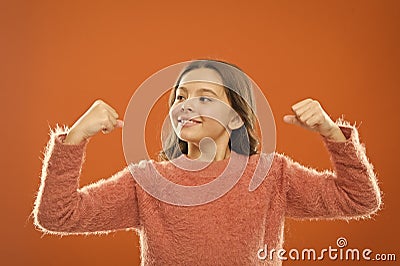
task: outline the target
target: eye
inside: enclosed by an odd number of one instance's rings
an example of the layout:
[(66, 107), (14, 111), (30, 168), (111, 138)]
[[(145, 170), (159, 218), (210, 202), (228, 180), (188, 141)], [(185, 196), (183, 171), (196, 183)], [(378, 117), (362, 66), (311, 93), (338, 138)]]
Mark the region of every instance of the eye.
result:
[(212, 102), (212, 99), (208, 97), (201, 96), (200, 98), (199, 96), (199, 101), (202, 102)]
[(175, 100), (180, 101), (185, 99), (185, 97), (181, 95), (177, 95), (175, 99)]

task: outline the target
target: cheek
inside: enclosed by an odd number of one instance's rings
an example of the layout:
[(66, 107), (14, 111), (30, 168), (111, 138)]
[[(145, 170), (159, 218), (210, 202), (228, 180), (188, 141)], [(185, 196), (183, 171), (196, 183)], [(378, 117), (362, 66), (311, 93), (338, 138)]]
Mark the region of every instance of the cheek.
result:
[(225, 124), (221, 121), (213, 118), (210, 118), (206, 117), (208, 118), (203, 118), (204, 123), (202, 125), (206, 132), (210, 132), (209, 133), (218, 131), (224, 131), (227, 129)]
[(219, 123), (217, 124), (222, 124), (222, 126), (227, 126), (231, 116), (230, 107), (225, 104), (211, 104), (206, 106), (202, 106), (199, 110), (200, 115), (204, 117), (204, 119), (210, 122)]
[(173, 124), (177, 123), (177, 119), (180, 108), (180, 104), (175, 104), (171, 106), (169, 111), (169, 115), (170, 119)]

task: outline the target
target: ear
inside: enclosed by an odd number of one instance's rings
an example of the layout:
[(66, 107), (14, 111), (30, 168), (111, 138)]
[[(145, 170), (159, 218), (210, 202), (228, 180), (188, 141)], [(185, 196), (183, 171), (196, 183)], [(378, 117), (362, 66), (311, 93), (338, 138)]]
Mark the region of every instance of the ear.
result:
[(231, 130), (234, 130), (239, 128), (243, 126), (244, 124), (243, 120), (241, 118), (238, 114), (235, 114), (231, 119), (228, 124), (228, 128)]

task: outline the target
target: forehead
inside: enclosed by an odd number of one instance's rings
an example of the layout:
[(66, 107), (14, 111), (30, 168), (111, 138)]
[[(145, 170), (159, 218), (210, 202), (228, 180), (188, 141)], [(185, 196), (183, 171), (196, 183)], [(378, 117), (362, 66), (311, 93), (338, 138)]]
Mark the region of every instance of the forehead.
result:
[(217, 84), (223, 86), (223, 84), (222, 80), (220, 76), (215, 70), (207, 68), (199, 68), (190, 71), (184, 74), (180, 81), (180, 85), (182, 85), (186, 83), (197, 82), (204, 82)]
[(226, 97), (225, 88), (220, 85), (213, 83), (202, 81), (194, 81), (190, 82), (186, 82), (185, 84), (181, 84), (177, 89), (176, 91), (192, 94), (197, 94), (201, 95), (205, 93), (209, 93), (213, 94), (218, 97), (221, 98), (225, 99)]

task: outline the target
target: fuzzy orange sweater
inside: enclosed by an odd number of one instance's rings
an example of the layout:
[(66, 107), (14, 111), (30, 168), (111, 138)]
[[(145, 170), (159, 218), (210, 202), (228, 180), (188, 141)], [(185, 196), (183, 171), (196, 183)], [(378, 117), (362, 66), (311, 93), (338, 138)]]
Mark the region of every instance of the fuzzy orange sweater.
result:
[[(104, 234), (118, 230), (134, 229), (141, 237), (141, 265), (282, 265), (276, 257), (273, 261), (260, 259), (257, 255), (258, 250), (267, 244), (269, 248), (281, 248), (283, 244), (284, 217), (299, 219), (346, 219), (368, 217), (380, 208), (381, 197), (373, 167), (367, 158), (364, 145), (360, 143), (357, 128), (344, 121), (336, 121), (347, 139), (343, 142), (336, 142), (321, 136), (330, 156), (334, 171), (327, 170), (319, 171), (301, 165), (285, 155), (275, 152), (270, 170), (261, 185), (251, 193), (248, 189), (251, 177), (257, 162), (266, 163), (266, 156), (258, 154), (250, 156), (245, 172), (235, 186), (227, 193), (216, 200), (206, 204), (195, 206), (180, 206), (168, 204), (151, 196), (135, 181), (128, 166), (107, 179), (103, 179), (90, 185), (80, 188), (79, 181), (88, 140), (76, 145), (68, 145), (63, 143), (69, 127), (57, 127), (50, 131), (50, 138), (44, 154), (41, 182), (37, 195), (33, 212), (35, 225), (44, 233), (64, 235), (75, 234)], [(214, 163), (199, 172), (191, 172), (180, 169), (170, 162), (164, 163), (149, 161), (142, 165), (138, 173), (149, 175), (148, 167), (151, 163), (167, 178), (176, 183), (184, 185), (198, 185), (210, 182), (224, 170), (229, 160), (225, 159)]]

